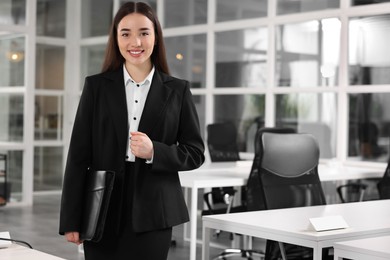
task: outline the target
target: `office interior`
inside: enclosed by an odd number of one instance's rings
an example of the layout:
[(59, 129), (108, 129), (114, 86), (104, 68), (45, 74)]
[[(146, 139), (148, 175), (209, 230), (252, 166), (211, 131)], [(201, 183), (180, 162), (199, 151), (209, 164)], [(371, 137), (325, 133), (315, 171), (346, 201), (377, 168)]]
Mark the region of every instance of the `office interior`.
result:
[[(390, 57), (387, 50), (390, 39), (390, 1), (381, 0), (193, 0), (147, 0), (156, 10), (163, 28), (168, 62), (172, 75), (189, 81), (198, 113), (203, 137), (207, 138), (206, 125), (216, 122), (233, 122), (237, 128), (239, 151), (253, 154), (255, 131), (262, 127), (291, 127), (297, 131), (314, 134), (320, 146), (320, 162), (325, 164), (362, 166), (383, 170), (388, 163), (390, 144)], [(0, 138), (0, 159), (0, 197), (6, 198), (6, 205), (0, 208), (0, 215), (9, 208), (33, 205), (35, 196), (60, 195), (65, 161), (75, 113), (86, 76), (100, 72), (111, 19), (123, 0), (1, 0), (0, 5)], [(370, 197), (375, 198), (375, 183), (372, 181)], [(6, 175), (7, 185), (3, 184)]]

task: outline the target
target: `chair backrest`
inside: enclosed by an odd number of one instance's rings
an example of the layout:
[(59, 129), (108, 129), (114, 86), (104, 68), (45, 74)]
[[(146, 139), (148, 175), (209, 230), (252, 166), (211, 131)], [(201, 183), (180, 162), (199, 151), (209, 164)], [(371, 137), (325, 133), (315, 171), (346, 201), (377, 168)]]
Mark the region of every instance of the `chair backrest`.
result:
[(324, 205), (326, 202), (324, 194), (318, 174), (319, 153), (319, 149), (317, 141), (311, 134), (291, 133), (262, 133), (261, 137), (258, 141), (262, 155), (255, 157), (250, 175), (257, 175), (258, 184), (256, 193), (261, 197), (255, 198), (258, 202), (254, 205), (261, 208), (254, 208), (250, 203), (250, 187), (248, 187), (248, 210), (275, 209), (319, 205)]
[(219, 123), (209, 124), (207, 127), (207, 143), (210, 155), (211, 162), (226, 161), (236, 161), (240, 159), (239, 154), (237, 143), (237, 130), (234, 124), (230, 122), (223, 123)]
[(377, 186), (380, 200), (381, 199), (390, 199), (390, 157), (384, 174), (382, 178), (378, 183)]
[(322, 205), (326, 204), (326, 201), (318, 174), (319, 152), (318, 144), (315, 139), (311, 134), (283, 134), (265, 133), (262, 138), (263, 152), (263, 157), (259, 166), (259, 174), (263, 189), (266, 209), (271, 209), (295, 207)]
[(259, 163), (263, 156), (262, 137), (263, 133), (281, 133), (279, 134), (288, 133), (295, 133), (295, 130), (293, 128), (271, 127), (265, 127), (258, 130), (255, 137), (254, 147), (255, 155), (254, 160), (250, 174), (247, 182), (245, 195), (245, 199), (244, 203), (249, 211), (265, 209), (264, 201), (261, 199), (262, 195), (260, 179), (258, 173), (258, 167)]

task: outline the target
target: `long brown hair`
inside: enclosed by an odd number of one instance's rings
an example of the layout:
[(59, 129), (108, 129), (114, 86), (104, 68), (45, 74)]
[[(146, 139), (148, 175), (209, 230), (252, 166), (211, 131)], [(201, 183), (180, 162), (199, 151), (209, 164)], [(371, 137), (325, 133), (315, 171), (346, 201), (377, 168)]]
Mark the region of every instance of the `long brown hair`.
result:
[(156, 14), (152, 8), (148, 4), (141, 2), (127, 2), (120, 7), (113, 20), (110, 31), (109, 36), (108, 42), (106, 48), (105, 56), (102, 68), (102, 72), (117, 70), (122, 66), (125, 61), (119, 50), (117, 39), (117, 28), (120, 21), (126, 16), (132, 13), (138, 13), (148, 18), (154, 25), (156, 44), (154, 48), (153, 52), (151, 56), (151, 60), (157, 70), (169, 74), (169, 70), (166, 58), (165, 48), (161, 26), (158, 19)]

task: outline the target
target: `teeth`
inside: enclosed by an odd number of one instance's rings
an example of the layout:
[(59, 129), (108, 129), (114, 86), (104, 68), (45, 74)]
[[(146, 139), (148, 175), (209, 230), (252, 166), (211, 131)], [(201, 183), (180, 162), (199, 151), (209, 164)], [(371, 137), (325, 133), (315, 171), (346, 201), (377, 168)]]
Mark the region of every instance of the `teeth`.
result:
[(130, 53), (136, 55), (141, 53), (143, 51), (130, 51)]

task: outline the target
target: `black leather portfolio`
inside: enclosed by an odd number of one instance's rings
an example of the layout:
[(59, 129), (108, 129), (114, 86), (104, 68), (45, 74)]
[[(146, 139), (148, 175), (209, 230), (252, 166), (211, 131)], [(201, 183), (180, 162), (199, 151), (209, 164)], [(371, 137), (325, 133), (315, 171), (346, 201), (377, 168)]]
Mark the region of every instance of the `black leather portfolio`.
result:
[(106, 217), (109, 205), (110, 198), (114, 183), (115, 173), (111, 171), (98, 171), (90, 169), (87, 173), (86, 187), (86, 191), (83, 212), (82, 227), (80, 233), (80, 238), (83, 240), (98, 242), (102, 237)]

